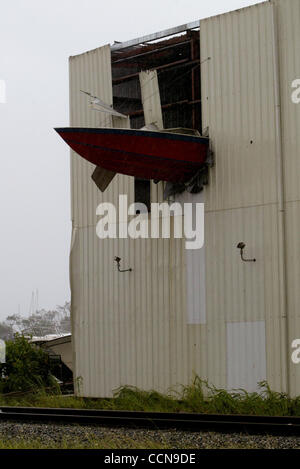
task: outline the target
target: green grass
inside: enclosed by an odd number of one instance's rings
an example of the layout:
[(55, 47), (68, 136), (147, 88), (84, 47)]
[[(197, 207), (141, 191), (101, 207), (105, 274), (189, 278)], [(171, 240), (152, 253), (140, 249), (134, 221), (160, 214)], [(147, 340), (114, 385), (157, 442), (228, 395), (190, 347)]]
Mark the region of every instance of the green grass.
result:
[(112, 399), (88, 399), (70, 396), (65, 396), (43, 392), (22, 394), (0, 395), (0, 405), (48, 407), (94, 409), (128, 410), (137, 411), (217, 413), (228, 414), (239, 414), (281, 416), (287, 415), (300, 416), (300, 397), (290, 398), (285, 394), (272, 391), (266, 382), (260, 383), (260, 393), (248, 393), (242, 389), (230, 393), (223, 389), (219, 389), (211, 386), (205, 381), (196, 376), (189, 386), (182, 386), (176, 390), (171, 390), (166, 394), (162, 394), (155, 391), (144, 391), (134, 387), (126, 386), (116, 390)]
[[(90, 438), (84, 442), (78, 439), (63, 439), (59, 442), (49, 441), (47, 442), (37, 438), (17, 438), (0, 440), (0, 450), (3, 449), (104, 449), (108, 450), (129, 449), (159, 449), (163, 450), (172, 449), (195, 449), (195, 445), (191, 444), (186, 444), (182, 446), (175, 443), (162, 442), (154, 439), (142, 438), (132, 438), (116, 436), (109, 438)], [(258, 447), (258, 443), (250, 441), (248, 442), (240, 442), (224, 441), (221, 443), (214, 440), (211, 433), (212, 439), (201, 443), (201, 448), (210, 449), (254, 449)], [(274, 447), (274, 443), (270, 442), (265, 442), (269, 448)]]
[(15, 439), (0, 440), (0, 450), (3, 449), (171, 449), (172, 446), (149, 439), (142, 439), (137, 441), (136, 439), (115, 437), (116, 438), (91, 438), (84, 442), (77, 439), (63, 439), (59, 442), (46, 442), (39, 439), (13, 438)]

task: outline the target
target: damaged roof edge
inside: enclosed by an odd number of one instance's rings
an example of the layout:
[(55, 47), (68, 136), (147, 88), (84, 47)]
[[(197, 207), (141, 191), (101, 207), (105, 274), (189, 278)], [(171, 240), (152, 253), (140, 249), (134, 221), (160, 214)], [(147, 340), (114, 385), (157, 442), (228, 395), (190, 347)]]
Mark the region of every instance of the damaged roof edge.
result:
[(200, 26), (200, 20), (192, 22), (165, 30), (158, 32), (145, 36), (131, 40), (126, 42), (118, 43), (111, 45), (111, 50), (116, 51), (127, 48), (144, 43), (153, 41), (157, 40), (189, 30), (199, 28)]

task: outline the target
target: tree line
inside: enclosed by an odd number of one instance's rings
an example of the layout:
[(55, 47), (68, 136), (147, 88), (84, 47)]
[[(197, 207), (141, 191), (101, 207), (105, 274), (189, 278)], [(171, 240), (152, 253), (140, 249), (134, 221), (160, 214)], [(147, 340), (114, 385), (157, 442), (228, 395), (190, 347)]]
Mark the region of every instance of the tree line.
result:
[(51, 334), (65, 334), (71, 332), (70, 315), (70, 302), (65, 302), (64, 306), (58, 306), (53, 310), (49, 310), (41, 309), (26, 317), (18, 314), (9, 315), (4, 321), (0, 322), (0, 339), (9, 340), (13, 338), (16, 333), (31, 336), (40, 337)]

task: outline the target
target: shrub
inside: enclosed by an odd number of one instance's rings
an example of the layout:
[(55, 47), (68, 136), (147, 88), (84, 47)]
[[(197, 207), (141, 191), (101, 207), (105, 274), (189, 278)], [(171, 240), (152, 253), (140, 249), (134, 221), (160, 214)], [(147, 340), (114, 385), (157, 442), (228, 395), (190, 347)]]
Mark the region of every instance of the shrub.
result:
[(49, 358), (46, 352), (30, 342), (27, 338), (22, 335), (16, 334), (14, 339), (6, 342), (6, 363), (0, 365), (0, 393), (26, 392), (30, 390), (35, 391), (47, 388), (48, 387), (52, 388), (56, 386), (55, 381), (49, 370)]

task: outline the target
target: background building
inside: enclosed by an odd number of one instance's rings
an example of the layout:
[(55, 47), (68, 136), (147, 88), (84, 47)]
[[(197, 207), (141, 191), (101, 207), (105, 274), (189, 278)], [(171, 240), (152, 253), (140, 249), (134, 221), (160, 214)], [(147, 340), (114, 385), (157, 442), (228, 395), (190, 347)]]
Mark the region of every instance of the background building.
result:
[[(220, 387), (256, 390), (258, 381), (267, 380), (273, 389), (294, 395), (300, 393), (300, 366), (291, 363), (292, 341), (300, 336), (300, 225), (300, 106), (292, 102), (292, 82), (300, 76), (300, 0), (274, 0), (125, 43), (109, 45), (70, 58), (70, 126), (121, 126), (119, 119), (92, 110), (82, 90), (90, 92), (129, 116), (131, 128), (140, 128), (144, 123), (139, 77), (140, 70), (157, 69), (164, 127), (191, 127), (202, 131), (208, 127), (215, 164), (209, 172), (209, 183), (199, 195), (184, 194), (176, 200), (205, 201), (205, 247), (199, 251), (187, 251), (181, 239), (108, 239), (100, 241), (96, 234), (96, 206), (103, 201), (118, 204), (118, 194), (128, 194), (130, 204), (135, 201), (137, 182), (131, 177), (117, 175), (104, 193), (99, 191), (90, 177), (95, 168), (76, 154), (71, 155), (72, 215), (73, 228), (70, 265), (73, 360), (74, 379), (80, 378), (82, 395), (94, 397), (111, 396), (113, 390), (121, 385), (135, 385), (142, 388), (163, 391), (177, 384), (187, 384), (195, 374)], [(163, 184), (151, 183), (151, 201), (163, 201)], [(246, 256), (258, 260), (254, 263), (242, 262), (237, 244), (242, 241), (246, 244)], [(114, 256), (121, 256), (123, 265), (134, 268), (131, 273), (119, 273), (114, 262)]]

